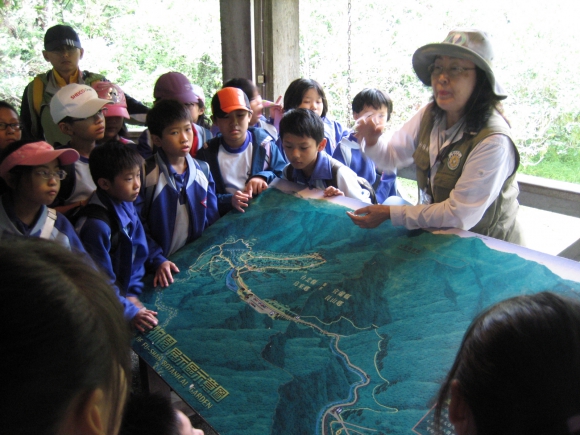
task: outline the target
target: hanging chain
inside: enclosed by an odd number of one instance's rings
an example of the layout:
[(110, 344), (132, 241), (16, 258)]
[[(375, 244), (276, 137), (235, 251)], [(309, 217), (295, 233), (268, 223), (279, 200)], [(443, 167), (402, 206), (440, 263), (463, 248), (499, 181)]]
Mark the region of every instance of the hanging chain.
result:
[(351, 74), (351, 0), (348, 0), (348, 31), (347, 29), (348, 37), (348, 58), (347, 81), (346, 97), (347, 121), (348, 128), (352, 127), (353, 123), (351, 105), (351, 87), (352, 83)]

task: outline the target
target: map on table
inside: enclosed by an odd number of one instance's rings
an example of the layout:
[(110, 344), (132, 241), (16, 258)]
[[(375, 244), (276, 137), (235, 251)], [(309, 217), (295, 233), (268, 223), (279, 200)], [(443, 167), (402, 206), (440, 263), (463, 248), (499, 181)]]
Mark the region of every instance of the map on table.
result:
[(464, 332), (475, 315), (490, 304), (517, 294), (551, 290), (579, 298), (580, 284), (560, 278), (544, 266), (516, 255), (492, 250), (479, 239), (394, 228), (389, 221), (372, 230), (359, 229), (347, 216), (345, 207), (321, 200), (303, 199), (270, 188), (251, 203), (246, 213), (230, 213), (210, 227), (200, 238), (171, 257), (180, 270), (175, 283), (163, 291), (147, 290), (141, 298), (148, 308), (158, 311), (159, 327), (134, 339), (133, 348), (186, 401), (222, 435), (305, 434), (430, 434), (430, 410), (440, 384), (452, 362)]

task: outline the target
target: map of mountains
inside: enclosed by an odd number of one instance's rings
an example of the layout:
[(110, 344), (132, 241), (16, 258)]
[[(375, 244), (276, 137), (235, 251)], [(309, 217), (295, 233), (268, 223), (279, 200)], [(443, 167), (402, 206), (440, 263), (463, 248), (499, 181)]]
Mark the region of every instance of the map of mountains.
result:
[(347, 208), (323, 200), (303, 199), (271, 188), (252, 201), (245, 213), (230, 213), (215, 223), (197, 240), (171, 257), (181, 270), (174, 284), (163, 290), (148, 288), (141, 300), (159, 313), (160, 325), (148, 334), (137, 336), (132, 347), (163, 377), (166, 382), (221, 434), (298, 434), (395, 434), (428, 433), (428, 414), (440, 384), (452, 362), (465, 329), (480, 310), (497, 301), (519, 294), (551, 290), (579, 297), (580, 284), (560, 278), (544, 266), (518, 256), (490, 249), (479, 239), (395, 228), (388, 222), (373, 230), (359, 229), (346, 215)]

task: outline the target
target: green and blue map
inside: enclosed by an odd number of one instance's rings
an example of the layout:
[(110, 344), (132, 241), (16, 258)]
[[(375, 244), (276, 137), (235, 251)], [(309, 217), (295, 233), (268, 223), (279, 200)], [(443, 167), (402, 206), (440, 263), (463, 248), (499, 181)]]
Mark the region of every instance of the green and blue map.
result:
[(324, 200), (305, 199), (271, 188), (253, 200), (245, 213), (232, 212), (216, 222), (197, 241), (183, 248), (171, 258), (180, 269), (174, 284), (163, 290), (149, 288), (141, 298), (147, 307), (158, 312), (159, 325), (148, 334), (136, 336), (132, 348), (221, 435), (308, 434), (332, 435), (431, 434), (429, 413), (440, 384), (453, 360), (464, 332), (475, 315), (490, 304), (515, 295), (550, 290), (580, 298), (580, 283), (562, 278), (543, 265), (512, 254), (491, 249), (479, 238), (411, 231), (385, 223), (373, 230), (358, 229), (346, 215), (347, 208)]

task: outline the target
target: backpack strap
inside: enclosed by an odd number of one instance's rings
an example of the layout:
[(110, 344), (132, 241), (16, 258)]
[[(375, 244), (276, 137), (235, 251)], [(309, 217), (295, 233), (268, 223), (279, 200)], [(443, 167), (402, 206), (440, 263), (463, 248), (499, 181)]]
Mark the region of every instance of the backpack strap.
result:
[(48, 213), (45, 222), (41, 231), (40, 238), (46, 239), (46, 240), (50, 239), (57, 217), (57, 215), (56, 210), (52, 209), (53, 208), (48, 208)]
[(36, 114), (40, 116), (41, 107), (45, 86), (43, 82), (39, 76), (36, 76), (33, 81), (33, 108)]
[[(377, 204), (376, 194), (374, 189), (372, 185), (363, 177), (357, 176), (357, 181), (359, 185), (362, 189), (367, 190), (369, 193), (372, 204)], [(333, 187), (338, 188), (337, 183), (337, 174), (340, 168), (345, 165), (335, 159), (331, 159), (331, 163), (332, 179), (328, 180)]]
[(286, 180), (292, 181), (291, 176), (292, 178), (293, 169), (292, 165), (289, 164), (284, 167), (283, 174)]
[(111, 246), (110, 251), (112, 252), (116, 250), (119, 244), (119, 238), (120, 226), (116, 216), (113, 211), (106, 208), (98, 204), (91, 203), (80, 207), (69, 219), (74, 226), (83, 217), (102, 220), (111, 230)]

